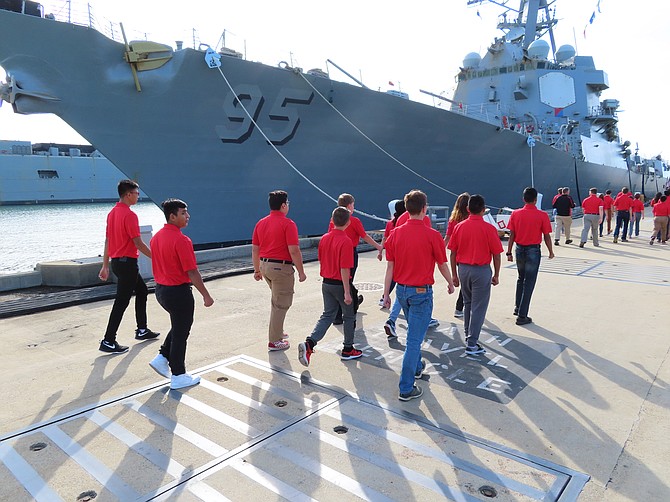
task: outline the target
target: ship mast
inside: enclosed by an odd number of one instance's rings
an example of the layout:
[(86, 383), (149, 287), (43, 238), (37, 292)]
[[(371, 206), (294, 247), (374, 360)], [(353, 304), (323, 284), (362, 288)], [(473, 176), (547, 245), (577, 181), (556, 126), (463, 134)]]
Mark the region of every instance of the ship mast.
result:
[[(553, 31), (553, 27), (557, 22), (550, 12), (549, 7), (556, 1), (538, 0), (519, 0), (520, 4), (518, 9), (508, 6), (510, 0), (468, 0), (467, 5), (481, 4), (487, 2), (504, 8), (503, 21), (498, 24), (498, 28), (502, 30), (508, 30), (524, 28), (523, 49), (527, 49), (533, 41), (540, 38), (548, 31), (549, 35), (552, 52), (555, 56), (556, 48)], [(510, 11), (517, 13), (516, 21), (508, 22), (505, 14)], [(538, 14), (543, 9), (545, 13), (545, 19), (539, 21)], [(524, 22), (524, 12), (526, 12), (526, 18)]]

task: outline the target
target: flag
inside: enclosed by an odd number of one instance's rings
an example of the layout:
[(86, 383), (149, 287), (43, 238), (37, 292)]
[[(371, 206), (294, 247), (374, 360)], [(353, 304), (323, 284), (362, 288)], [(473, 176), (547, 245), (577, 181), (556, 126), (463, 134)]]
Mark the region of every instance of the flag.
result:
[(593, 24), (593, 23), (595, 19), (595, 10), (592, 14), (592, 15), (589, 21), (589, 24)]
[(476, 15), (481, 18), (481, 14), (480, 13), (478, 9)]
[(394, 84), (391, 80), (390, 82), (389, 80), (388, 85), (393, 86), (394, 86)]
[(563, 117), (563, 108), (554, 108), (554, 116), (557, 117)]

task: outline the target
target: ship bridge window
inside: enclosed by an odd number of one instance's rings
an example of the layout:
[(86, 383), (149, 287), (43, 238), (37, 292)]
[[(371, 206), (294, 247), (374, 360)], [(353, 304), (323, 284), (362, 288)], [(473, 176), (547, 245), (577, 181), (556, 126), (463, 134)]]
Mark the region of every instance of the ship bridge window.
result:
[(38, 170), (38, 175), (40, 179), (44, 179), (59, 178), (58, 172), (55, 170)]
[(507, 68), (505, 67), (501, 67), (499, 70), (500, 74), (506, 74), (507, 72)]

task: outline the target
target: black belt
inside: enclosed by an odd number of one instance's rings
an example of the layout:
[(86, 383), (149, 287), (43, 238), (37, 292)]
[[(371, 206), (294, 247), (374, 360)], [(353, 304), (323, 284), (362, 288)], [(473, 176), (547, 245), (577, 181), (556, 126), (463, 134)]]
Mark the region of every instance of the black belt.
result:
[(585, 213), (583, 214), (590, 215), (597, 215), (600, 213)]
[(261, 261), (266, 262), (273, 263), (277, 263), (289, 265), (293, 265), (293, 262), (289, 260), (283, 260), (267, 258), (260, 258)]
[(112, 261), (125, 262), (137, 262), (137, 258), (127, 257), (118, 257), (116, 258), (112, 258)]
[(397, 283), (398, 286), (413, 288), (420, 289), (418, 288), (423, 288), (432, 289), (432, 285), (419, 285), (421, 286), (408, 285)]
[(343, 285), (343, 281), (335, 279), (325, 278), (323, 278), (323, 282), (324, 284), (335, 285)]

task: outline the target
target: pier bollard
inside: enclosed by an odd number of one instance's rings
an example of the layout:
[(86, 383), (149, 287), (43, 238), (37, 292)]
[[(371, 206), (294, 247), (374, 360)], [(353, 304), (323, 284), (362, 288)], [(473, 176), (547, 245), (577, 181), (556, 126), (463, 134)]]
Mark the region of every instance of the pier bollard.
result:
[[(138, 262), (139, 272), (143, 279), (147, 280), (153, 278), (153, 275), (151, 259), (146, 256), (142, 253), (139, 254)], [(144, 226), (140, 226), (141, 238), (148, 246), (152, 236), (152, 225), (146, 225)]]

